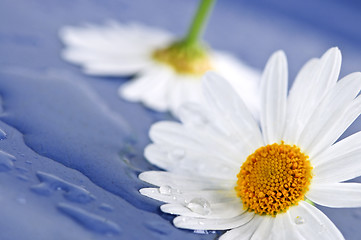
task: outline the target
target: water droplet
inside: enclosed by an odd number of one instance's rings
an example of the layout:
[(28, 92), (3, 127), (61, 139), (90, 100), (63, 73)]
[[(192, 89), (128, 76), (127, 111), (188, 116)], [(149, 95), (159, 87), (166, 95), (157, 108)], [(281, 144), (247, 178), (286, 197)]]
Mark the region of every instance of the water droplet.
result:
[(17, 179), (21, 180), (25, 182), (29, 181), (29, 179), (26, 175), (20, 174), (18, 176), (17, 174)]
[(16, 199), (17, 202), (21, 204), (26, 204), (26, 202), (27, 202), (25, 198), (20, 197)]
[(3, 140), (7, 138), (7, 135), (5, 131), (1, 129), (0, 130), (0, 140)]
[(209, 202), (203, 198), (194, 198), (186, 205), (190, 210), (201, 215), (207, 215), (211, 213), (211, 207)]
[(38, 194), (49, 196), (53, 191), (57, 191), (61, 190), (64, 191), (63, 196), (68, 200), (73, 202), (82, 203), (87, 203), (96, 199), (90, 192), (85, 189), (81, 187), (66, 181), (56, 176), (52, 175), (48, 173), (41, 172), (37, 172), (37, 176), (41, 182), (38, 184), (31, 187), (32, 191)]
[(111, 221), (101, 216), (87, 211), (78, 207), (63, 203), (60, 203), (57, 208), (60, 212), (73, 219), (73, 220), (87, 229), (94, 232), (100, 233), (105, 235), (108, 234), (120, 234), (122, 230), (117, 223)]
[(178, 161), (182, 160), (185, 156), (185, 150), (181, 149), (176, 149), (172, 150), (172, 151), (168, 153), (168, 158), (172, 161)]
[(149, 221), (144, 223), (144, 226), (152, 232), (154, 232), (158, 233), (162, 235), (166, 235), (170, 233), (171, 231), (171, 229), (163, 222)]
[(104, 203), (103, 203), (99, 206), (99, 210), (100, 209), (107, 212), (111, 212), (115, 209), (113, 207), (108, 204)]
[(18, 172), (23, 173), (27, 173), (29, 170), (25, 168), (21, 167), (17, 167), (15, 168)]
[(200, 225), (204, 225), (205, 223), (204, 222), (199, 220), (198, 223)]
[(295, 223), (299, 225), (303, 224), (305, 221), (302, 217), (298, 216), (295, 218)]
[(171, 195), (172, 191), (172, 188), (170, 186), (166, 185), (162, 186), (160, 186), (159, 191), (161, 194), (166, 195)]
[(216, 234), (216, 231), (212, 230), (194, 230), (194, 233), (207, 235), (208, 234)]

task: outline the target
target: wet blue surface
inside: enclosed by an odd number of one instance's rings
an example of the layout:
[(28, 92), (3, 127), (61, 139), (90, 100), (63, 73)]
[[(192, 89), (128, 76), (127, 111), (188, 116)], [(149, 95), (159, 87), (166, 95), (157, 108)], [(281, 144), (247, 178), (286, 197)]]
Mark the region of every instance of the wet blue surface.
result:
[[(202, 239), (215, 239), (218, 233), (198, 234), (173, 227), (170, 216), (159, 211), (160, 203), (140, 195), (137, 190), (146, 185), (137, 179), (138, 172), (154, 169), (143, 157), (143, 149), (149, 141), (148, 130), (152, 123), (159, 120), (173, 118), (167, 113), (157, 113), (139, 104), (127, 102), (117, 97), (117, 87), (129, 79), (92, 77), (83, 75), (79, 68), (65, 62), (59, 57), (62, 46), (57, 35), (60, 28), (65, 25), (76, 25), (88, 22), (102, 24), (107, 18), (125, 22), (132, 20), (167, 29), (179, 35), (185, 31), (197, 1), (172, 0), (102, 1), (90, 0), (66, 1), (52, 0), (47, 1), (1, 0), (0, 5), (0, 203), (0, 239)], [(239, 1), (223, 0), (218, 2), (205, 37), (212, 47), (232, 52), (253, 66), (261, 69), (271, 53), (280, 48), (285, 49), (289, 59), (291, 82), (296, 72), (307, 59), (321, 55), (328, 47), (339, 46), (343, 54), (342, 75), (361, 69), (361, 33), (354, 23), (360, 21), (360, 4), (356, 1), (343, 2), (322, 0), (318, 1)], [(321, 209), (333, 220), (347, 239), (360, 239), (361, 209)], [(358, 120), (343, 136), (361, 130), (361, 124)]]

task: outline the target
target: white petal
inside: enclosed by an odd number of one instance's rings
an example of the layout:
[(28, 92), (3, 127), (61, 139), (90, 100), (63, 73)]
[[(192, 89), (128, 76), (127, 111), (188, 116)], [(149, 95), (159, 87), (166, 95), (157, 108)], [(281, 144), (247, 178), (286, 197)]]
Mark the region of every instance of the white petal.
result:
[[(328, 179), (332, 182), (336, 182), (343, 181), (359, 176), (360, 174), (359, 168), (354, 168), (355, 166), (359, 166), (356, 161), (358, 160), (355, 157), (360, 153), (354, 152), (344, 152), (342, 159), (340, 162), (341, 156), (340, 158), (341, 152), (349, 148), (345, 147), (345, 143), (336, 147), (331, 146), (328, 151), (327, 149), (320, 157), (316, 156), (313, 162), (316, 164), (317, 168), (315, 168), (315, 178), (322, 179)], [(351, 102), (337, 120), (337, 121), (330, 126), (323, 134), (327, 134), (324, 140), (330, 143), (335, 142), (341, 135), (361, 113), (361, 97), (359, 96)], [(334, 152), (338, 154), (335, 156), (330, 156), (329, 153)], [(327, 159), (324, 157), (328, 155), (329, 159), (325, 160)], [(350, 163), (349, 165), (345, 165), (345, 163)], [(355, 146), (353, 143), (351, 146)], [(319, 161), (321, 163), (316, 163)], [(350, 142), (348, 141), (343, 143)]]
[(235, 182), (233, 181), (228, 181), (219, 179), (207, 178), (203, 178), (196, 176), (185, 176), (173, 174), (168, 172), (158, 171), (147, 171), (149, 172), (144, 172), (139, 175), (139, 178), (144, 181), (157, 186), (169, 186), (175, 189), (180, 190), (216, 190), (229, 189), (233, 189)]
[(175, 218), (173, 221), (174, 225), (179, 228), (199, 230), (222, 230), (234, 228), (238, 227), (247, 223), (254, 217), (254, 213), (248, 212), (244, 212), (243, 214), (233, 218), (223, 219), (210, 219), (196, 218), (180, 216)]
[(338, 123), (338, 119), (342, 117), (345, 109), (357, 95), (361, 88), (361, 73), (352, 73), (340, 80), (326, 95), (315, 110), (306, 125), (299, 139), (298, 144), (306, 150), (311, 159), (320, 152), (331, 145), (335, 139), (330, 138), (328, 132), (329, 130), (334, 128), (335, 123)]
[(212, 136), (217, 138), (221, 142), (227, 142), (228, 147), (232, 145), (232, 148), (236, 150), (236, 154), (235, 159), (241, 159), (240, 161), (236, 161), (237, 169), (248, 155), (247, 154), (250, 150), (243, 141), (240, 137), (229, 130), (227, 124), (224, 124), (224, 119), (218, 115), (212, 112), (206, 104), (193, 104), (184, 104), (177, 110), (177, 115), (185, 127), (192, 132), (198, 132), (207, 133), (208, 136)]
[(246, 224), (234, 229), (228, 231), (219, 238), (219, 240), (249, 240), (254, 233), (262, 219), (262, 217), (255, 215), (255, 216), (251, 221)]
[(245, 211), (241, 202), (240, 198), (235, 198), (234, 202), (229, 202), (210, 204), (210, 210), (209, 214), (203, 214), (193, 211), (189, 208), (187, 206), (188, 203), (184, 204), (166, 204), (161, 206), (162, 211), (167, 213), (190, 217), (200, 218), (213, 219), (219, 219), (232, 218), (240, 215)]
[(308, 120), (318, 105), (325, 95), (336, 83), (339, 74), (341, 63), (341, 54), (338, 48), (331, 48), (322, 56), (320, 60), (312, 60), (305, 64), (297, 78), (294, 85), (291, 89), (289, 99), (287, 113), (287, 124), (285, 134), (285, 140), (291, 144), (297, 144), (298, 138)]
[(282, 139), (285, 125), (287, 90), (288, 72), (286, 56), (283, 51), (278, 51), (271, 56), (267, 63), (262, 77), (261, 88), (262, 99), (261, 100), (261, 125), (265, 143), (270, 144), (278, 142)]
[[(143, 59), (133, 62), (129, 61), (126, 62), (109, 59), (105, 61), (99, 62), (90, 62), (83, 64), (84, 66), (84, 72), (89, 75), (108, 76), (109, 76), (132, 75), (150, 66), (151, 62), (146, 60), (148, 59), (146, 57), (144, 61)], [(97, 60), (100, 61), (100, 59)]]
[(315, 207), (303, 201), (300, 201), (298, 206), (290, 207), (289, 212), (292, 220), (297, 222), (297, 217), (300, 221), (296, 226), (297, 231), (307, 240), (330, 240), (334, 239), (337, 240), (344, 239), (341, 233), (328, 217), (323, 213)]
[[(171, 83), (172, 85), (169, 90), (167, 94), (167, 99), (169, 106), (170, 110), (176, 115), (178, 110), (182, 105), (182, 104), (194, 101), (197, 103), (200, 102), (201, 96), (200, 79), (196, 78), (187, 77), (181, 76), (175, 73), (172, 77), (173, 78)], [(198, 97), (194, 98), (194, 93), (198, 93)]]
[(236, 176), (240, 170), (240, 166), (231, 162), (233, 160), (223, 161), (223, 159), (208, 153), (200, 151), (188, 151), (162, 145), (151, 144), (146, 147), (145, 152), (145, 157), (153, 164), (170, 172), (177, 173), (185, 175), (197, 175), (203, 177), (210, 177), (236, 181), (237, 180)]
[(306, 196), (308, 198), (312, 201), (318, 204), (323, 206), (336, 208), (353, 207), (361, 207), (361, 183), (340, 183), (320, 184), (314, 183), (311, 187)]
[(275, 220), (273, 217), (269, 216), (263, 216), (260, 218), (262, 218), (260, 223), (254, 233), (250, 239), (251, 240), (255, 240), (268, 239), (268, 238), (270, 235), (271, 230), (275, 221)]
[[(182, 150), (186, 152), (190, 152), (192, 151), (202, 153), (206, 155), (210, 154), (225, 161), (230, 161), (237, 164), (240, 166), (241, 162), (244, 161), (242, 153), (239, 148), (236, 148), (232, 142), (228, 142), (221, 138), (216, 135), (210, 134), (205, 131), (198, 131), (194, 129), (189, 129), (181, 124), (174, 122), (168, 122), (164, 121), (153, 124), (151, 128), (149, 133), (150, 137), (156, 144), (173, 147), (175, 149)], [(204, 160), (204, 164), (207, 164), (207, 159), (202, 158), (198, 161)]]
[(168, 90), (169, 86), (169, 81), (171, 78), (171, 73), (168, 71), (163, 71), (162, 68), (153, 67), (146, 70), (141, 73), (140, 76), (131, 81), (124, 84), (120, 87), (118, 92), (120, 96), (130, 101), (141, 101), (147, 106), (159, 111), (164, 111), (168, 108), (167, 95)]
[(268, 239), (277, 240), (286, 240), (290, 239), (295, 240), (306, 240), (298, 231), (295, 224), (294, 220), (292, 220), (290, 215), (288, 211), (286, 213), (278, 214), (275, 218), (272, 230), (271, 231)]
[(215, 67), (216, 67), (215, 71), (218, 73), (232, 85), (234, 90), (236, 91), (244, 102), (248, 109), (253, 115), (257, 119), (259, 119), (260, 109), (260, 97), (259, 86), (261, 75), (259, 71), (252, 68), (244, 63), (233, 56), (229, 54), (222, 52), (217, 51), (210, 54), (211, 60)]
[(301, 110), (304, 106), (305, 96), (305, 92), (308, 92), (310, 87), (313, 83), (311, 82), (319, 69), (320, 61), (319, 59), (311, 59), (303, 66), (296, 77), (292, 87), (289, 93), (287, 101), (287, 108), (286, 127), (284, 137), (285, 142), (290, 144), (294, 144), (302, 130), (305, 123), (305, 120)]
[(207, 109), (206, 106), (200, 105), (202, 104), (190, 103), (185, 103), (178, 109), (177, 114), (177, 115), (182, 123), (186, 126), (192, 128), (199, 128), (203, 126), (208, 124), (211, 120), (210, 114)]
[(187, 190), (186, 191), (182, 191), (172, 188), (167, 185), (163, 185), (162, 189), (158, 188), (144, 188), (139, 190), (141, 194), (149, 197), (163, 202), (170, 203), (184, 204), (189, 203), (192, 199), (199, 198), (203, 198), (211, 204), (223, 203), (230, 202), (234, 202), (235, 199), (239, 200), (239, 197), (236, 195), (234, 190), (195, 190), (191, 191)]
[(64, 41), (67, 46), (82, 49), (87, 49), (100, 52), (101, 51), (108, 53), (139, 53), (149, 49), (162, 46), (170, 41), (173, 38), (167, 33), (155, 28), (151, 28), (137, 24), (117, 24), (112, 23), (101, 26), (73, 27), (66, 27), (60, 30), (60, 38)]
[(203, 80), (203, 92), (209, 106), (209, 109), (213, 110), (215, 118), (220, 118), (223, 124), (221, 125), (227, 130), (229, 134), (236, 135), (239, 145), (243, 145), (249, 152), (242, 151), (245, 156), (246, 157), (256, 149), (263, 145), (262, 137), (258, 126), (256, 122), (238, 94), (233, 89), (227, 82), (218, 75), (212, 72), (207, 72)]
[(314, 170), (314, 174), (313, 181), (317, 183), (327, 183), (332, 182), (332, 183), (344, 181), (357, 177), (361, 175), (361, 161), (358, 160), (361, 158), (361, 132), (358, 132), (340, 141), (333, 145), (321, 154), (316, 157), (313, 162)]
[(63, 51), (63, 57), (68, 61), (82, 65), (86, 73), (94, 75), (105, 75), (109, 76), (126, 75), (134, 74), (149, 66), (151, 62), (151, 55), (155, 48), (166, 46), (173, 38), (166, 32), (153, 28), (151, 28), (137, 24), (124, 24), (110, 23), (103, 26), (71, 27), (63, 28), (60, 32), (60, 37), (64, 42), (67, 48)]

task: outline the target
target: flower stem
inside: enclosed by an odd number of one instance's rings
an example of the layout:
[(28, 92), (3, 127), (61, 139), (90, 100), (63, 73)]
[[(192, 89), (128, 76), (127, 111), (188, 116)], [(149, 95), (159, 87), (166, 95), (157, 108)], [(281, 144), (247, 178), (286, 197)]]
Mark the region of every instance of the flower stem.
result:
[(208, 17), (214, 5), (215, 1), (216, 0), (201, 0), (201, 3), (200, 3), (197, 11), (193, 19), (193, 21), (190, 27), (186, 36), (182, 42), (186, 45), (190, 46), (193, 45), (197, 45), (198, 41), (202, 34), (208, 19)]
[(314, 206), (315, 206), (315, 202), (314, 204), (311, 200), (307, 199), (305, 201), (310, 204)]

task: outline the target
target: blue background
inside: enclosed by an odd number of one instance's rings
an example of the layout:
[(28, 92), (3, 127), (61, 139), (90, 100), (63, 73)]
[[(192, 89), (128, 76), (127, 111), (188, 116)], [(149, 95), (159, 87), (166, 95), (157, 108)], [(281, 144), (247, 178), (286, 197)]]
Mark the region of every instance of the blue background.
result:
[[(122, 22), (134, 21), (168, 30), (181, 37), (186, 31), (198, 3), (194, 0), (136, 0), (132, 1), (60, 0), (1, 0), (0, 5), (0, 206), (0, 239), (215, 239), (221, 232), (201, 231), (194, 235), (193, 231), (176, 229), (171, 222), (173, 217), (159, 211), (160, 203), (139, 195), (138, 189), (147, 185), (136, 179), (139, 172), (154, 169), (143, 157), (143, 149), (149, 143), (148, 130), (152, 123), (164, 119), (173, 119), (169, 113), (158, 113), (148, 109), (137, 103), (126, 102), (117, 96), (117, 87), (130, 79), (93, 77), (82, 74), (79, 68), (63, 61), (59, 56), (63, 46), (58, 37), (58, 30), (65, 25), (81, 25), (87, 23), (102, 24), (107, 20), (116, 20)], [(338, 46), (344, 55), (341, 76), (361, 69), (361, 3), (357, 1), (320, 0), (314, 1), (244, 0), (240, 1), (222, 0), (217, 3), (204, 38), (213, 48), (231, 52), (252, 66), (261, 70), (270, 54), (279, 49), (285, 50), (289, 61), (291, 83), (300, 67), (310, 58), (319, 56), (330, 47)], [(332, 209), (321, 207), (342, 232), (346, 239), (360, 239), (361, 209)], [(357, 120), (342, 137), (361, 129), (360, 120)]]

